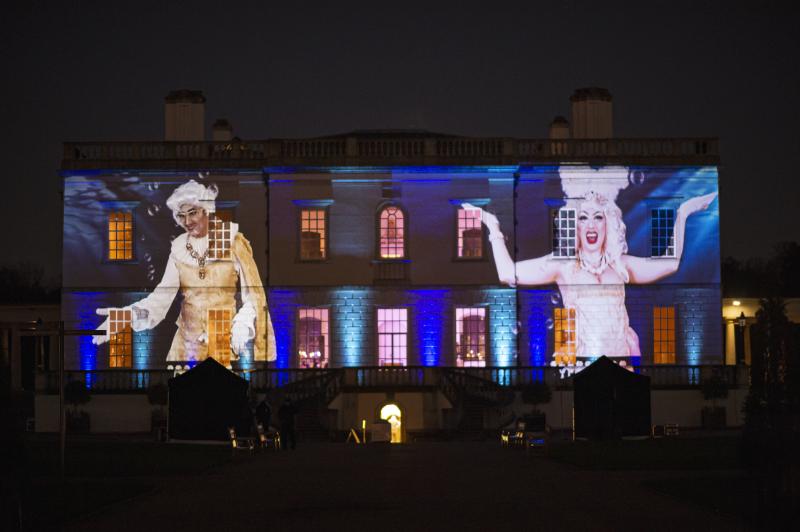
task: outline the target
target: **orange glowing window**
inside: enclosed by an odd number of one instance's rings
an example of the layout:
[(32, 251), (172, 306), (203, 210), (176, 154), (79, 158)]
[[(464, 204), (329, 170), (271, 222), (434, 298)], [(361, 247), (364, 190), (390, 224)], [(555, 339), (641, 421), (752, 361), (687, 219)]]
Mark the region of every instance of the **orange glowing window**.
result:
[(555, 362), (559, 364), (574, 365), (576, 361), (576, 313), (574, 308), (554, 308), (554, 356)]
[(403, 211), (399, 208), (395, 206), (388, 206), (381, 210), (379, 217), (379, 226), (380, 258), (389, 259), (399, 259), (405, 257), (405, 223)]
[(655, 364), (676, 364), (675, 341), (675, 311), (674, 307), (653, 307), (653, 359)]
[(231, 350), (230, 345), (231, 338), (232, 312), (230, 309), (208, 309), (207, 329), (208, 333), (208, 356), (213, 358), (225, 366), (230, 365)]
[(121, 210), (119, 211), (113, 211), (108, 214), (108, 253), (107, 258), (112, 261), (133, 259), (133, 213), (129, 210)]
[(131, 316), (131, 310), (127, 309), (109, 309), (107, 333), (109, 337), (109, 368), (128, 368), (132, 367), (132, 339)]
[(458, 208), (458, 215), (457, 234), (458, 258), (481, 258), (483, 255), (483, 233), (481, 221), (481, 211), (477, 209), (470, 209)]
[(327, 238), (326, 209), (322, 208), (303, 208), (300, 212), (300, 260), (324, 260), (326, 257), (326, 242)]

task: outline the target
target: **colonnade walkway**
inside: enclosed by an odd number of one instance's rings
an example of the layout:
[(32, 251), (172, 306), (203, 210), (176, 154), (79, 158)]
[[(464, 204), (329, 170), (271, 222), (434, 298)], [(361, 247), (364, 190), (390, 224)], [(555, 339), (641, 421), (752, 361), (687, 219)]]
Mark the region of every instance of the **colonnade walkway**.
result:
[(642, 486), (642, 481), (691, 475), (688, 471), (591, 471), (551, 461), (535, 453), (501, 447), (497, 442), (384, 445), (312, 444), (300, 445), (296, 451), (249, 453), (240, 452), (233, 463), (192, 476), (164, 479), (154, 492), (116, 504), (71, 525), (70, 530), (92, 531), (265, 530), (363, 530), (386, 531), (433, 530), (616, 530), (742, 530), (745, 525), (731, 517), (717, 514), (699, 505), (656, 493)]

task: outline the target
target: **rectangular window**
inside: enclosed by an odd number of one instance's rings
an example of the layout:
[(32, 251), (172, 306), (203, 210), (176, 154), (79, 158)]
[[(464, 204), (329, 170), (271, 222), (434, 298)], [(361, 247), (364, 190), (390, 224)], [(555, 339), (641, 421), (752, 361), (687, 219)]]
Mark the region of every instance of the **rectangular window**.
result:
[(214, 260), (231, 260), (231, 247), (232, 243), (231, 232), (231, 223), (216, 213), (209, 216), (208, 243), (209, 259)]
[(456, 343), (457, 367), (484, 367), (486, 363), (486, 308), (456, 308)]
[(231, 340), (232, 312), (230, 309), (209, 309), (207, 323), (208, 345), (208, 356), (227, 366), (230, 366), (231, 349), (230, 344)]
[(554, 308), (554, 360), (557, 364), (574, 365), (576, 361), (576, 312), (574, 308)]
[(129, 210), (116, 210), (108, 213), (108, 253), (107, 258), (112, 261), (133, 260), (133, 213)]
[(561, 208), (553, 211), (552, 236), (552, 249), (554, 257), (574, 257), (576, 254), (576, 209)]
[(298, 310), (298, 367), (303, 368), (328, 368), (329, 332), (329, 309), (304, 308)]
[(379, 356), (379, 365), (384, 366), (405, 366), (407, 363), (407, 309), (402, 308), (396, 309), (378, 309), (378, 334)]
[(675, 210), (671, 208), (655, 208), (651, 210), (651, 256), (656, 257), (675, 257), (674, 237)]
[(653, 337), (654, 341), (653, 346), (653, 359), (655, 364), (675, 364), (676, 360), (675, 345), (675, 311), (674, 307), (653, 307)]
[(483, 254), (483, 232), (481, 220), (481, 211), (477, 209), (469, 209), (459, 208), (457, 212), (458, 219), (457, 222), (457, 256), (460, 258), (482, 258)]
[(300, 228), (300, 259), (312, 261), (315, 260), (324, 260), (326, 257), (326, 242), (327, 238), (326, 219), (326, 209), (322, 208), (303, 208), (300, 212), (301, 227)]
[(109, 350), (109, 368), (128, 368), (132, 367), (132, 342), (131, 309), (109, 309), (107, 330)]

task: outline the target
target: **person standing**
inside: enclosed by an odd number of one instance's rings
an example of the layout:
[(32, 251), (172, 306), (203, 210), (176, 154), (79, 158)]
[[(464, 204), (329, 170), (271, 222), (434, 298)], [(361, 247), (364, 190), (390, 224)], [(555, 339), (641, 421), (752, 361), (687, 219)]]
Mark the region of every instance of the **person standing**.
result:
[(261, 424), (265, 432), (268, 432), (270, 429), (271, 415), (271, 407), (264, 398), (257, 406), (256, 409), (256, 416), (257, 422)]
[(286, 397), (283, 401), (278, 411), (278, 416), (280, 425), (281, 443), (283, 449), (286, 450), (291, 446), (292, 451), (296, 449), (295, 418), (296, 410), (290, 398)]

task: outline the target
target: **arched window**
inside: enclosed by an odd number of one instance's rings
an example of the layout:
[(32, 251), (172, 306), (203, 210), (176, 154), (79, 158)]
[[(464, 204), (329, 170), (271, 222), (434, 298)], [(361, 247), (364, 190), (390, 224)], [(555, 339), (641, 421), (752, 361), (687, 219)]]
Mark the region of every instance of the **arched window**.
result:
[(397, 206), (391, 205), (385, 207), (380, 211), (379, 218), (379, 257), (383, 259), (400, 259), (405, 258), (405, 232), (406, 224), (404, 212)]

